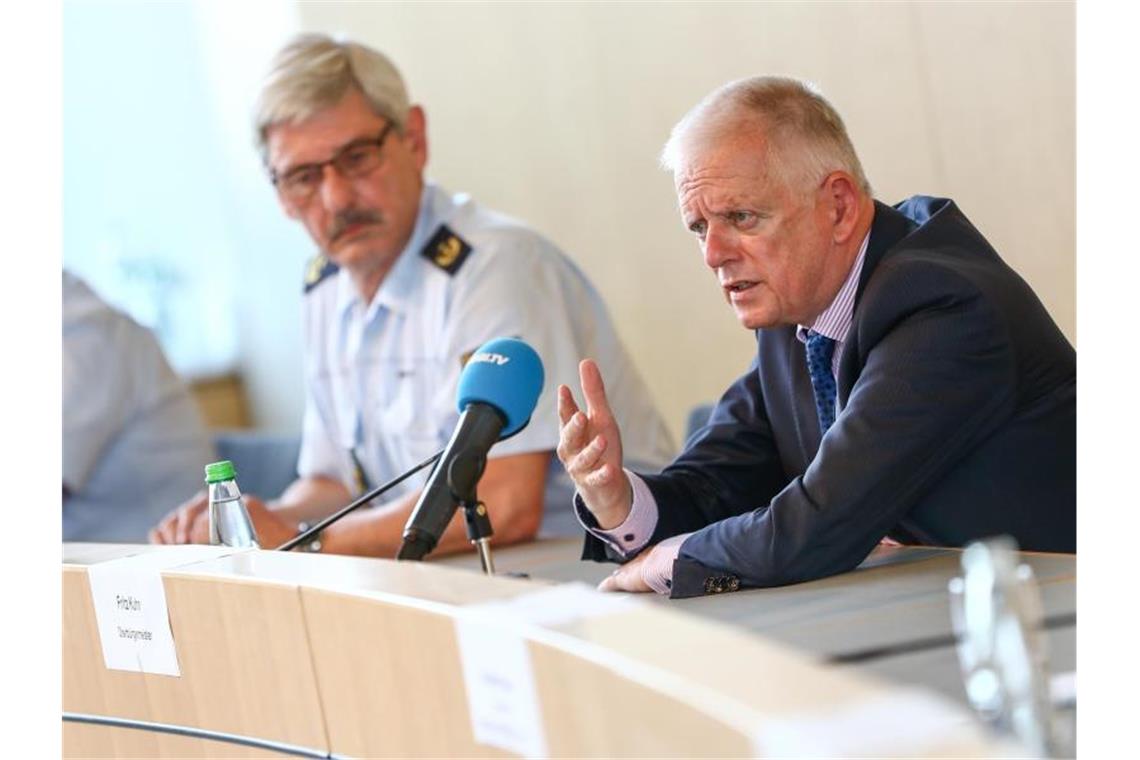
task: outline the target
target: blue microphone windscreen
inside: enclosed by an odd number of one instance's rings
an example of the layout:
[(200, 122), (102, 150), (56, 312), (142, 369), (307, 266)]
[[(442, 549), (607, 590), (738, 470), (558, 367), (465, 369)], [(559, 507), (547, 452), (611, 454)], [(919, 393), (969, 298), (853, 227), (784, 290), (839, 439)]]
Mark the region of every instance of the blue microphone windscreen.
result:
[(461, 374), (458, 386), (458, 409), (462, 413), (471, 402), (488, 404), (500, 411), (507, 420), (501, 435), (502, 439), (513, 434), (525, 426), (534, 410), (544, 382), (543, 365), (537, 353), (524, 341), (514, 338), (496, 338), (485, 343), (472, 354)]

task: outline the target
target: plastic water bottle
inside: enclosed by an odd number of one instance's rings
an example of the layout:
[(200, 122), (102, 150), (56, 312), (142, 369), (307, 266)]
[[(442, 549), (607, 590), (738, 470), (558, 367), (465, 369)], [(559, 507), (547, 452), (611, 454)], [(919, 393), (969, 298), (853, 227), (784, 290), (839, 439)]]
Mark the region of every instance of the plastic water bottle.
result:
[(232, 462), (227, 460), (209, 464), (205, 466), (206, 481), (208, 485), (209, 515), (209, 544), (246, 548), (260, 548), (250, 518), (243, 502), (235, 478), (236, 473)]

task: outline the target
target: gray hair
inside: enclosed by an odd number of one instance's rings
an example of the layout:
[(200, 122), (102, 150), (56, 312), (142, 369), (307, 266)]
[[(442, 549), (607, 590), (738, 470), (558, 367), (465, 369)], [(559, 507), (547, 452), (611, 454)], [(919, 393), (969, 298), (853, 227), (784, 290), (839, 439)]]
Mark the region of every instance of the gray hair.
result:
[(395, 65), (385, 56), (377, 51), (357, 43), (336, 40), (326, 35), (309, 33), (296, 36), (276, 55), (264, 80), (254, 108), (255, 141), (264, 161), (267, 154), (267, 132), (273, 125), (302, 121), (327, 108), (334, 106), (353, 88), (358, 89), (365, 97), (376, 114), (391, 121), (399, 132), (403, 131), (409, 107), (409, 100), (403, 80)]
[(749, 121), (763, 131), (769, 143), (769, 158), (775, 173), (791, 186), (813, 187), (831, 172), (841, 169), (853, 176), (863, 191), (870, 195), (871, 189), (841, 117), (813, 84), (788, 77), (763, 76), (737, 80), (718, 88), (689, 111), (673, 128), (660, 157), (661, 167), (672, 172), (679, 167), (684, 142), (689, 135), (698, 131), (720, 134), (730, 129), (743, 129)]

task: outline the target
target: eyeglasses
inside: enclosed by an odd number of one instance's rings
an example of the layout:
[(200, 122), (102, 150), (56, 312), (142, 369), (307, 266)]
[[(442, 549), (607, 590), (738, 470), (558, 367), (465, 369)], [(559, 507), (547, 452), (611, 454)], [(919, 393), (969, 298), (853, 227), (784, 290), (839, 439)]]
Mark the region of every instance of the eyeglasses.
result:
[(300, 203), (306, 202), (315, 194), (323, 180), (325, 166), (332, 165), (344, 178), (355, 178), (364, 176), (378, 167), (382, 158), (381, 154), (383, 145), (394, 124), (390, 121), (376, 138), (363, 138), (347, 144), (328, 160), (300, 165), (280, 174), (271, 168), (270, 173), (271, 181), (280, 192), (292, 201)]

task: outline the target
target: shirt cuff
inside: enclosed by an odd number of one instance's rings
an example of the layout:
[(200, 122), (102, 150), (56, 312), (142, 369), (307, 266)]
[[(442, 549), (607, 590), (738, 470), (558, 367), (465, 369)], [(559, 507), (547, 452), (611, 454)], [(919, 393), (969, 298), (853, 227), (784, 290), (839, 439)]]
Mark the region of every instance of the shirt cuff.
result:
[(656, 593), (668, 596), (671, 592), (672, 586), (673, 565), (679, 553), (682, 543), (693, 533), (687, 533), (668, 538), (662, 541), (653, 548), (647, 557), (642, 567), (642, 578)]
[(607, 530), (599, 529), (595, 518), (586, 508), (580, 496), (576, 493), (574, 501), (577, 519), (584, 529), (608, 545), (623, 559), (628, 559), (647, 545), (657, 524), (658, 511), (655, 499), (645, 482), (636, 474), (623, 468), (631, 486), (632, 498), (631, 509), (625, 520), (617, 527)]

